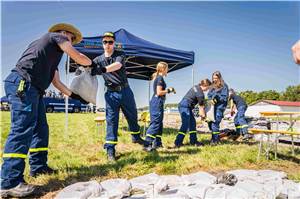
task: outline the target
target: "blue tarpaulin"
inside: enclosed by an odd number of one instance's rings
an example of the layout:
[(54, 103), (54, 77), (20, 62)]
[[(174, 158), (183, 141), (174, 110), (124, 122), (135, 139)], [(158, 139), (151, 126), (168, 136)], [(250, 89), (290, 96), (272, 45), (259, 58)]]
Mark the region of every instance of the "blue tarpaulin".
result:
[[(166, 47), (147, 41), (136, 36), (130, 33), (124, 29), (121, 29), (115, 32), (116, 41), (115, 44), (115, 49), (120, 50), (124, 52), (126, 56), (126, 69), (128, 77), (138, 79), (149, 80), (153, 72), (155, 72), (156, 64), (160, 61), (166, 61), (169, 65), (169, 72), (171, 72), (188, 66), (194, 63), (194, 51), (186, 51), (174, 49)], [(78, 51), (86, 55), (92, 59), (99, 55), (103, 53), (102, 42), (102, 36), (96, 37), (84, 37), (82, 41), (78, 44), (74, 46)], [(73, 72), (77, 65), (71, 60), (70, 68), (70, 72)]]

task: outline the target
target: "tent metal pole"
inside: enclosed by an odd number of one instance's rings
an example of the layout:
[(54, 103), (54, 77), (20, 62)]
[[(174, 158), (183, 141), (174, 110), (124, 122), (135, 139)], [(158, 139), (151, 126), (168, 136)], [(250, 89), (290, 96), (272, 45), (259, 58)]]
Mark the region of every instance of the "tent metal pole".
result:
[(194, 84), (194, 63), (192, 66), (192, 87)]
[[(68, 134), (68, 110), (69, 100), (68, 96), (66, 96), (65, 101), (65, 136), (69, 135)], [(69, 86), (69, 72), (70, 62), (70, 58), (67, 54), (66, 65), (66, 85)]]

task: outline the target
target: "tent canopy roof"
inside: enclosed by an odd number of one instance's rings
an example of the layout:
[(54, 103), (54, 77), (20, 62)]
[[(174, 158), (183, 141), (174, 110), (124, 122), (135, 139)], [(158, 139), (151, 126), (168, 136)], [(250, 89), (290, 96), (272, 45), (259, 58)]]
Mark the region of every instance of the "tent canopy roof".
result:
[[(124, 52), (126, 56), (126, 69), (128, 77), (131, 78), (146, 80), (150, 80), (151, 76), (155, 71), (156, 65), (159, 61), (163, 61), (169, 63), (169, 72), (171, 72), (188, 66), (194, 63), (194, 51), (186, 51), (174, 49), (166, 47), (147, 41), (136, 36), (130, 33), (124, 29), (121, 29), (115, 32), (116, 41), (115, 44), (115, 50), (119, 50)], [(84, 37), (82, 41), (78, 44), (74, 46), (80, 52), (86, 55), (90, 58), (93, 59), (103, 53), (102, 40), (101, 35), (96, 37)], [(76, 68), (76, 65), (71, 59), (70, 72), (74, 72), (74, 65)]]

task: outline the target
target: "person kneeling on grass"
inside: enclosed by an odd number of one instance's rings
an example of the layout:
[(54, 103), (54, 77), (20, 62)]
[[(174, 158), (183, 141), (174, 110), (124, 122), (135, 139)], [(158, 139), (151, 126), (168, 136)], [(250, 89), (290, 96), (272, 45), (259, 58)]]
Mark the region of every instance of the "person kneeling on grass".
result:
[(243, 136), (243, 140), (248, 140), (252, 138), (252, 137), (248, 132), (248, 126), (247, 122), (245, 118), (245, 113), (247, 109), (247, 105), (244, 99), (238, 95), (237, 95), (233, 89), (230, 89), (229, 92), (229, 100), (232, 100), (231, 111), (231, 116), (233, 116), (234, 115), (236, 110), (237, 110), (237, 112), (234, 118), (234, 123), (236, 128), (236, 132), (237, 136), (241, 135)]
[(189, 130), (190, 138), (190, 144), (196, 146), (202, 146), (203, 144), (197, 140), (196, 121), (192, 111), (197, 103), (200, 107), (199, 109), (199, 113), (201, 118), (204, 119), (206, 116), (204, 108), (205, 97), (203, 92), (207, 91), (209, 88), (211, 84), (210, 80), (206, 79), (205, 79), (201, 81), (199, 85), (196, 85), (191, 88), (184, 97), (181, 101), (178, 106), (179, 110), (181, 116), (182, 124), (178, 133), (175, 140), (175, 147), (177, 148), (182, 146), (184, 138), (188, 130)]
[(11, 128), (4, 148), (3, 157), (3, 162), (1, 170), (1, 197), (24, 197), (34, 193), (35, 187), (25, 183), (23, 176), (25, 165), (25, 159), (29, 150), (30, 175), (34, 177), (40, 174), (51, 173), (55, 172), (47, 164), (48, 147), (49, 139), (49, 131), (47, 122), (43, 97), (45, 91), (49, 86), (51, 82), (59, 90), (66, 95), (74, 99), (78, 99), (83, 103), (87, 103), (80, 96), (73, 93), (60, 81), (58, 69), (58, 65), (65, 51), (73, 60), (81, 65), (88, 66), (92, 64), (90, 59), (76, 50), (72, 45), (80, 42), (82, 38), (80, 31), (72, 25), (61, 23), (52, 26), (46, 34), (31, 43), (18, 61), (15, 67), (4, 81), (5, 92), (11, 105)]

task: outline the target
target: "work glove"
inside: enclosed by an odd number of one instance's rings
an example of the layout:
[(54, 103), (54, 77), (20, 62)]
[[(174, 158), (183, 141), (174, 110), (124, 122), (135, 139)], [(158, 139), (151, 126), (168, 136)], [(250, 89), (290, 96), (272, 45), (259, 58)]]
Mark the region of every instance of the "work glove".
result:
[(100, 75), (107, 72), (107, 71), (106, 67), (98, 67), (98, 65), (94, 62), (92, 60), (92, 64), (89, 66), (92, 68), (91, 73), (92, 76), (99, 75)]
[(86, 101), (80, 96), (72, 92), (70, 96), (69, 97), (73, 99), (79, 100), (82, 104), (88, 104), (88, 102)]
[(174, 88), (172, 87), (168, 88), (167, 89), (167, 93), (169, 93), (174, 92), (172, 93), (176, 94), (176, 92)]

